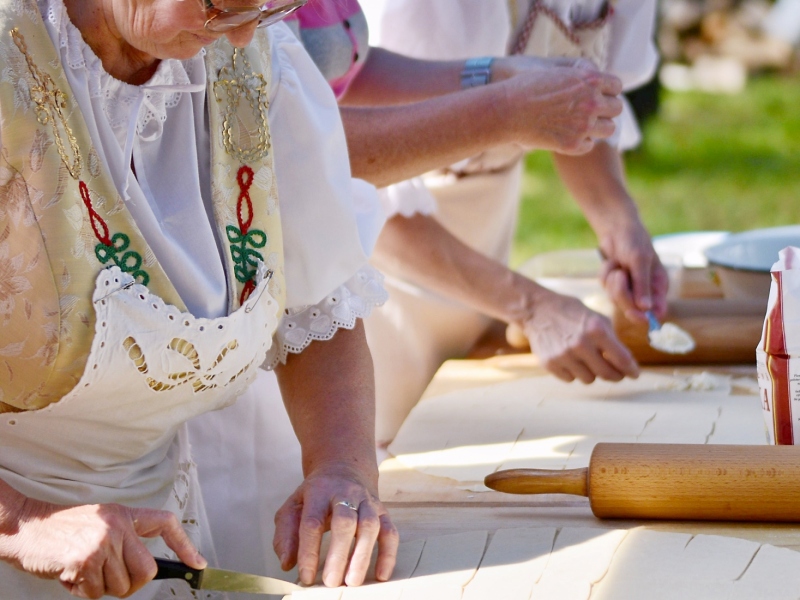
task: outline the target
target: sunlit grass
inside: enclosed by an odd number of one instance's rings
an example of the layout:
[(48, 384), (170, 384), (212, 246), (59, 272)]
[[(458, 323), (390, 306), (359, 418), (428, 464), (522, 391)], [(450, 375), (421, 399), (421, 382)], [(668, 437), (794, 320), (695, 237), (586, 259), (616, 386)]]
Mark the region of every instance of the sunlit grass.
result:
[[(640, 206), (643, 219), (653, 235), (681, 231), (722, 229), (734, 231), (800, 222), (800, 79), (766, 77), (751, 81), (743, 94), (732, 96), (663, 92), (660, 113), (644, 126), (644, 144), (626, 157), (629, 185)], [(512, 261), (515, 265), (533, 254), (554, 249), (596, 246), (593, 233), (559, 181), (548, 154), (540, 152), (528, 156), (520, 218)]]

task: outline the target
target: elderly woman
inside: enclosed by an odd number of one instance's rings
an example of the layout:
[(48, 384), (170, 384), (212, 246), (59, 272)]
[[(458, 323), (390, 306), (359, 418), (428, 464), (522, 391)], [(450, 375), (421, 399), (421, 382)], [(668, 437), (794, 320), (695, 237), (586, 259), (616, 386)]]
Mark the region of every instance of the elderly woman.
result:
[[(143, 599), (192, 597), (185, 583), (147, 583), (157, 574), (153, 556), (174, 557), (199, 569), (213, 553), (184, 422), (263, 388), (252, 385), (261, 364), (275, 365), (283, 398), (301, 446), (305, 479), (289, 500), (275, 542), (284, 563), (297, 563), (304, 579), (316, 573), (324, 527), (333, 529), (325, 570), (328, 582), (361, 583), (376, 541), (380, 545), (376, 577), (387, 579), (393, 567), (398, 536), (377, 497), (371, 364), (359, 318), (385, 299), (378, 274), (364, 263), (379, 226), (370, 192), (350, 180), (342, 128), (331, 91), (285, 25), (256, 29), (283, 16), (245, 2), (204, 4), (189, 0), (1, 0), (0, 5), (0, 273), (0, 352), (3, 356), (0, 401), (0, 599), (119, 596)], [(298, 333), (304, 319), (315, 327)]]
[[(287, 19), (340, 98), (354, 173), (382, 186), (486, 151), (479, 160), (468, 162), (473, 175), (454, 178), (453, 193), (441, 200), (441, 212), (431, 215), (436, 202), (420, 179), (385, 189), (384, 199), (394, 215), (381, 235), (382, 259), (394, 274), (388, 306), (370, 315), (366, 325), (377, 368), (379, 440), (388, 443), (442, 361), (464, 353), (485, 329), (489, 315), (512, 322), (528, 322), (527, 334), (539, 343), (536, 349), (558, 376), (579, 378), (636, 376), (637, 366), (627, 349), (617, 340), (608, 321), (576, 300), (551, 292), (505, 267), (517, 206), (522, 148), (546, 148), (570, 154), (610, 150), (602, 140), (614, 132), (613, 118), (622, 110), (620, 81), (579, 58), (504, 57), (482, 67), (459, 58), (467, 46), (475, 52), (503, 55), (510, 27), (505, 0), (439, 0), (421, 3), (396, 21), (431, 16), (430, 35), (420, 37), (418, 45), (456, 46), (448, 60), (423, 62), (368, 45), (367, 22), (357, 0), (312, 0)], [(263, 402), (238, 402), (232, 410), (207, 414), (191, 423), (192, 437), (215, 541), (228, 566), (246, 565), (249, 570), (274, 574), (280, 573), (269, 544), (272, 517), (277, 506), (263, 500), (296, 477), (289, 464), (265, 461), (272, 454), (251, 451), (270, 443), (295, 452), (296, 443)], [(604, 248), (612, 261), (623, 262), (635, 283), (652, 295), (652, 306), (661, 312), (664, 291), (659, 278), (663, 273), (645, 228), (611, 161), (609, 169), (585, 178), (599, 183), (597, 196), (577, 195), (583, 206), (601, 235), (611, 223), (620, 245)], [(652, 276), (630, 268), (636, 262), (652, 265)], [(232, 504), (244, 517), (231, 524), (227, 510)], [(363, 2), (364, 10), (379, 10), (380, 1)], [(278, 524), (287, 518), (285, 507), (277, 515)], [(460, 40), (469, 24), (468, 41)]]

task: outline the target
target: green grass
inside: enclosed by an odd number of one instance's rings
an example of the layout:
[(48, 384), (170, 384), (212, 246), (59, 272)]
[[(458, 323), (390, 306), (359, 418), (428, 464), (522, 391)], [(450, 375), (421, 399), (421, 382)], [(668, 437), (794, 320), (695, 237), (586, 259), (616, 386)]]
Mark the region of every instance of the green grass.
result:
[[(659, 114), (645, 125), (643, 146), (625, 157), (629, 186), (640, 207), (643, 220), (653, 235), (682, 231), (705, 230), (740, 231), (760, 227), (800, 223), (800, 79), (762, 77), (751, 81), (744, 93), (733, 96), (710, 95), (699, 93), (663, 93)], [(549, 154), (537, 151), (527, 158), (520, 217), (512, 259), (514, 266), (534, 254), (554, 249), (592, 247), (596, 245), (594, 235), (555, 174)]]

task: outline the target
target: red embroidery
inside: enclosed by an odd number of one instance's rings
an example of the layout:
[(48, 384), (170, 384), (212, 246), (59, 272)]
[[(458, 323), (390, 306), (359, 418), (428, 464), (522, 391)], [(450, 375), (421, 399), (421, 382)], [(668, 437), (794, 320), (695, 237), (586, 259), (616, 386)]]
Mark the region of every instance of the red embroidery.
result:
[[(241, 191), (237, 203), (237, 216), (241, 233), (245, 236), (248, 232), (253, 219), (253, 213), (252, 202), (249, 194), (249, 190), (253, 181), (254, 173), (251, 167), (244, 165), (239, 170), (237, 174), (237, 181)], [(245, 202), (247, 210), (247, 220), (244, 219), (242, 215)]]
[[(80, 194), (89, 214), (91, 226), (95, 235), (100, 242), (105, 245), (110, 247), (112, 244), (107, 224), (93, 207), (88, 187), (84, 181), (79, 181)], [(100, 226), (103, 232), (99, 231)]]

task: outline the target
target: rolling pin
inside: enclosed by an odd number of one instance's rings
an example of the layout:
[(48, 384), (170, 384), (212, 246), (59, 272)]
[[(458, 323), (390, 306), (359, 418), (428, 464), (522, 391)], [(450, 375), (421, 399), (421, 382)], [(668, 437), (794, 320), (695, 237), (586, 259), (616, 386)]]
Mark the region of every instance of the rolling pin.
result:
[(599, 443), (594, 448), (588, 468), (554, 471), (531, 469), (516, 469), (496, 472), (484, 478), (486, 486), (497, 491), (518, 494), (562, 493), (588, 496), (592, 512), (601, 518), (737, 521), (800, 522), (800, 446), (759, 446)]

